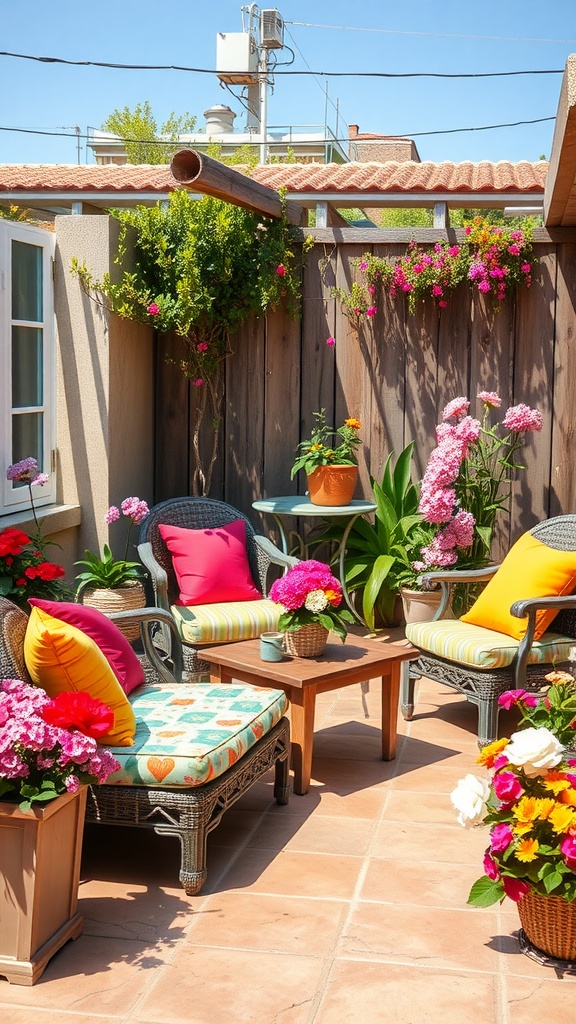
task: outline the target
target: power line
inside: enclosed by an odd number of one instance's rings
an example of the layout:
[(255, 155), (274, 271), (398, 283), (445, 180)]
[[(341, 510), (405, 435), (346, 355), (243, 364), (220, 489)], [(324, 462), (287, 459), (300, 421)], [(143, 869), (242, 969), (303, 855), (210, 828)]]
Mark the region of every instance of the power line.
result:
[(285, 24), (301, 27), (360, 32), (375, 34), (418, 36), (437, 38), (480, 40), (509, 42), (558, 43), (565, 43), (570, 44), (575, 43), (576, 39), (558, 39), (523, 37), (506, 37), (485, 35), (446, 33), (391, 29), (318, 24), (290, 21), (286, 21)]
[[(385, 136), (382, 138), (413, 138), (425, 136), (484, 131), (541, 123), (555, 120), (555, 115), (541, 118), (496, 124), (419, 132), (400, 132)], [(0, 132), (8, 132), (81, 139), (86, 141), (95, 139), (92, 135), (60, 131), (0, 126)], [(130, 138), (119, 136), (99, 136), (102, 142), (119, 140), (125, 143), (134, 144), (166, 146), (182, 144), (169, 140)], [(330, 140), (343, 143), (351, 141), (348, 136)], [(230, 144), (230, 139), (228, 135), (223, 139), (223, 144)], [(366, 140), (360, 139), (353, 140), (361, 143)]]
[[(475, 73), (471, 72), (459, 73), (435, 72), (407, 72), (403, 73), (383, 72), (368, 72), (322, 71), (286, 69), (274, 71), (276, 75), (291, 76), (343, 77), (399, 79), (416, 78), (463, 79), (478, 79), (523, 76), (560, 75), (564, 74), (564, 69), (546, 69)], [(126, 70), (171, 70), (218, 76), (219, 70), (175, 65), (154, 65), (115, 63), (85, 60), (77, 61), (56, 57), (27, 55), (6, 51), (0, 51), (0, 56), (33, 61), (71, 66), (92, 67)]]

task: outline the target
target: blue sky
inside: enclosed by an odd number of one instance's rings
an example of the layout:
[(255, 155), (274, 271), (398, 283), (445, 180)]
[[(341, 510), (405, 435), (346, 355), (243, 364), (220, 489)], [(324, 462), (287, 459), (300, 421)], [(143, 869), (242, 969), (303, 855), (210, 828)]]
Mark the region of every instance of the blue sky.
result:
[[(277, 75), (269, 104), (269, 125), (327, 124), (346, 137), (348, 123), (358, 123), (361, 131), (412, 136), (423, 160), (536, 160), (550, 155), (554, 121), (495, 130), (419, 135), (429, 133), (556, 116), (562, 78), (558, 74), (460, 80), (359, 78), (357, 72), (418, 73), (475, 73), (564, 69), (567, 55), (576, 51), (576, 21), (574, 0), (483, 0), (482, 5), (453, 0), (409, 0), (403, 4), (386, 0), (279, 0), (277, 6), (286, 23), (285, 41), (295, 54), (286, 70), (357, 73), (347, 77)], [(243, 127), (242, 107), (213, 74), (75, 67), (1, 56), (2, 88), (0, 92), (0, 163), (76, 163), (78, 155), (74, 127), (99, 127), (114, 108), (149, 100), (159, 123), (172, 111), (196, 113), (200, 127), (204, 124), (203, 112), (214, 103), (228, 103), (237, 113), (236, 128)], [(3, 52), (123, 64), (164, 64), (215, 69), (217, 32), (241, 32), (241, 3), (231, 0), (203, 3), (189, 0), (98, 0), (98, 4), (80, 4), (75, 0), (30, 0), (23, 6), (11, 0), (0, 0)], [(3, 130), (10, 128), (69, 132), (70, 138)], [(80, 162), (93, 162), (93, 157), (81, 141)], [(279, 61), (292, 59), (289, 49), (277, 52)]]

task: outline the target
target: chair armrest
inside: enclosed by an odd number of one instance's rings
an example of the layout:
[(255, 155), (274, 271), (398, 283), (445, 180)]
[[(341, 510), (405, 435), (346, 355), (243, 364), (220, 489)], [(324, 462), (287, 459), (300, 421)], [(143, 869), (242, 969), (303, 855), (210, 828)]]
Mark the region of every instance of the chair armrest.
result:
[(480, 569), (472, 570), (453, 570), (435, 571), (430, 573), (426, 573), (419, 577), (425, 589), (432, 589), (427, 586), (428, 583), (444, 582), (451, 586), (460, 583), (478, 582), (487, 581), (492, 578), (500, 567), (500, 564), (495, 564)]
[[(151, 607), (110, 613), (107, 618), (116, 623), (136, 619), (140, 624), (141, 637), (146, 657), (163, 682), (170, 684), (182, 683), (183, 663), (183, 656), (181, 643), (172, 614), (158, 607)], [(170, 630), (170, 653), (172, 669), (161, 659), (153, 642), (149, 626), (159, 623)]]
[(272, 563), (287, 568), (291, 567), (297, 564), (301, 560), (283, 552), (268, 538), (262, 535), (254, 535), (254, 541), (265, 554)]
[(138, 545), (137, 549), (141, 561), (149, 573), (152, 582), (157, 603), (159, 606), (169, 613), (170, 609), (168, 597), (168, 579), (165, 571), (153, 555), (152, 546), (150, 542), (145, 542)]
[(525, 617), (533, 611), (548, 609), (553, 609), (557, 611), (564, 609), (576, 608), (576, 594), (563, 596), (534, 598), (516, 601), (511, 605), (510, 610), (511, 614), (517, 617)]

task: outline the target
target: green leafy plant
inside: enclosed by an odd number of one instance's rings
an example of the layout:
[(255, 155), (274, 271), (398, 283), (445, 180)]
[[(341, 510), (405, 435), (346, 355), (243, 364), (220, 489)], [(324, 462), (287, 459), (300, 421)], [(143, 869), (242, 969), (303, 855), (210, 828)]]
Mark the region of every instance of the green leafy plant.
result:
[[(390, 625), (394, 623), (396, 600), (401, 586), (406, 585), (417, 575), (412, 568), (412, 560), (427, 537), (422, 517), (418, 512), (418, 489), (412, 481), (412, 463), (414, 442), (409, 442), (395, 461), (393, 452), (387, 458), (381, 483), (370, 477), (376, 509), (373, 523), (361, 516), (356, 519), (348, 536), (344, 561), (344, 576), (347, 589), (361, 605), (364, 620), (371, 630), (378, 625)], [(321, 540), (338, 542), (341, 537), (341, 528), (332, 524), (323, 535)]]
[(194, 131), (197, 118), (188, 113), (178, 116), (173, 111), (159, 129), (149, 101), (136, 104), (133, 110), (126, 106), (121, 109), (116, 109), (107, 117), (102, 126), (102, 130), (115, 134), (123, 140), (128, 162), (132, 164), (156, 165), (169, 163), (171, 157), (179, 145), (180, 135)]
[(499, 703), (506, 708), (515, 706), (523, 716), (518, 731), (483, 748), (476, 762), (491, 773), (489, 779), (470, 774), (460, 781), (450, 796), (460, 824), (467, 828), (483, 824), (490, 826), (490, 842), (484, 858), (484, 876), (473, 884), (468, 900), (474, 906), (487, 907), (508, 897), (517, 903), (530, 891), (543, 896), (554, 895), (571, 902), (576, 898), (576, 759), (569, 750), (574, 741), (576, 718), (576, 682), (570, 673), (552, 672), (545, 677), (551, 685), (545, 695), (530, 694), (523, 690), (508, 691), (500, 696)]
[[(343, 425), (335, 429), (326, 423), (324, 407), (320, 412), (314, 412), (315, 425), (311, 433), (310, 438), (303, 441), (297, 446), (298, 455), (291, 470), (291, 480), (302, 468), (309, 476), (318, 466), (335, 465), (357, 465), (356, 450), (361, 443), (358, 433), (362, 425), (359, 420), (351, 417), (346, 419)], [(336, 443), (330, 443), (330, 438), (336, 438)]]
[[(209, 494), (213, 467), (217, 457), (224, 384), (224, 362), (232, 353), (231, 337), (251, 315), (259, 316), (282, 304), (296, 318), (300, 310), (302, 253), (311, 243), (304, 240), (301, 230), (289, 224), (285, 216), (276, 219), (261, 217), (236, 205), (206, 196), (198, 201), (180, 188), (171, 193), (168, 203), (115, 212), (122, 225), (116, 264), (131, 263), (132, 270), (122, 269), (118, 282), (106, 274), (100, 282), (94, 279), (86, 266), (73, 259), (71, 269), (91, 298), (121, 317), (151, 326), (162, 332), (174, 332), (183, 342), (183, 353), (178, 365), (193, 386), (192, 435), (193, 463), (191, 486), (192, 494)], [(200, 431), (206, 420), (211, 436), (211, 445), (201, 446)]]

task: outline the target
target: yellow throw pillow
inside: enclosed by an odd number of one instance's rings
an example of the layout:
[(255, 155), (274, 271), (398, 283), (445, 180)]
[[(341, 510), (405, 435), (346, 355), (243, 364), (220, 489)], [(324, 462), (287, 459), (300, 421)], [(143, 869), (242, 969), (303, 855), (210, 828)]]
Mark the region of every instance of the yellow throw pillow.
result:
[[(510, 607), (515, 601), (546, 596), (559, 596), (572, 593), (576, 586), (576, 552), (553, 549), (544, 544), (531, 534), (527, 532), (513, 545), (502, 564), (469, 611), (460, 618), (464, 622), (477, 625), (503, 633), (519, 640), (526, 634), (527, 619), (518, 618), (510, 613)], [(543, 611), (536, 614), (535, 639), (539, 639), (547, 629), (557, 613), (553, 611)]]
[(52, 699), (60, 692), (85, 692), (107, 704), (114, 711), (114, 727), (102, 740), (108, 744), (122, 746), (133, 745), (136, 725), (133, 710), (119, 682), (106, 658), (93, 640), (76, 627), (54, 617), (37, 607), (33, 606), (27, 627), (24, 643), (24, 655), (27, 668), (33, 682), (42, 687)]

